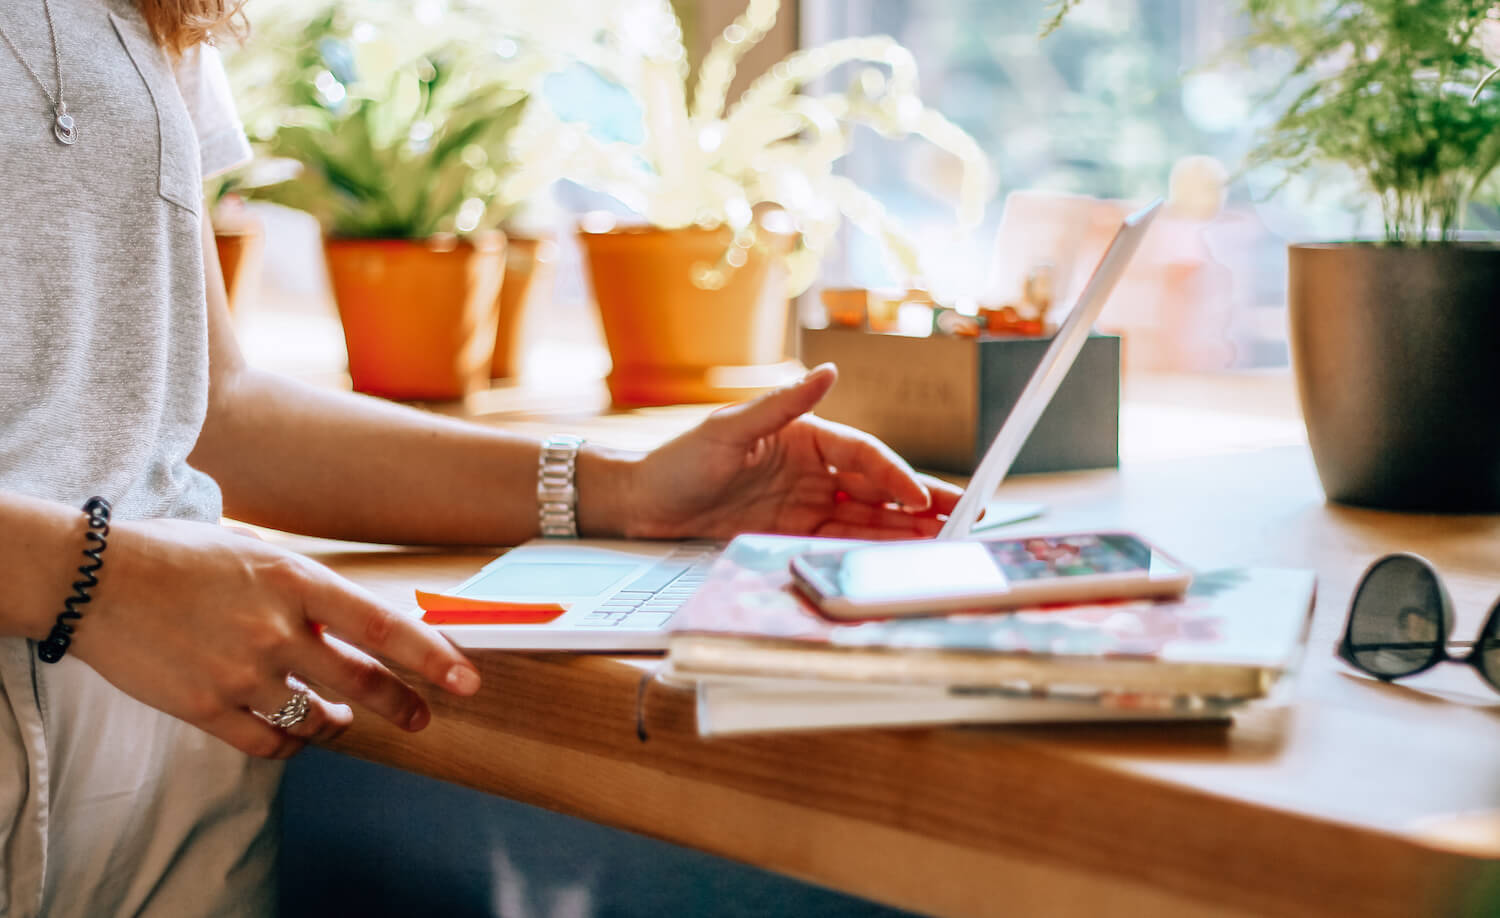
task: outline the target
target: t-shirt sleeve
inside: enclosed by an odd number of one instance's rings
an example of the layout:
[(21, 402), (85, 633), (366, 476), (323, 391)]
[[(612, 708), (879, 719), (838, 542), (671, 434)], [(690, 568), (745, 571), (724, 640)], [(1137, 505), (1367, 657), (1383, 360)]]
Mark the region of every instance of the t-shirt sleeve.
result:
[(234, 105), (227, 75), (217, 48), (205, 43), (186, 49), (176, 63), (174, 69), (178, 87), (197, 134), (200, 150), (202, 174), (205, 179), (222, 173), (248, 162), (253, 156)]

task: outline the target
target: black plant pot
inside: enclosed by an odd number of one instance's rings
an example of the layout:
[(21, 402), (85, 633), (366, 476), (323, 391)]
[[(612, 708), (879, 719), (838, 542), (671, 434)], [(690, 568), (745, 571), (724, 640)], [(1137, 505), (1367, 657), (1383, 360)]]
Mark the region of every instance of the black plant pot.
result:
[(1408, 247), (1353, 243), (1289, 246), (1289, 307), (1291, 352), (1311, 448), (1324, 491), (1331, 500), (1371, 507), (1415, 511), (1500, 512), (1500, 246), (1460, 243)]

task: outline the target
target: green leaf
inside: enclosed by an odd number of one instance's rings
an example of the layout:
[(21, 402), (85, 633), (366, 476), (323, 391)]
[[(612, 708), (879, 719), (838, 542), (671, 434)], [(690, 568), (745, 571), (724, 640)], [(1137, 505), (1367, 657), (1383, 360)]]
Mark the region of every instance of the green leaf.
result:
[[(525, 108), (526, 94), (503, 80), (496, 62), (474, 42), (424, 49), (372, 85), (353, 78), (330, 89), (327, 84), (333, 70), (350, 77), (349, 68), (327, 54), (345, 48), (356, 22), (379, 7), (357, 3), (323, 4), (294, 27), (274, 27), (275, 67), (261, 67), (261, 82), (277, 86), (273, 128), (265, 140), (266, 153), (299, 161), (303, 168), (296, 178), (251, 192), (257, 197), (308, 211), (318, 218), (328, 232), (337, 236), (418, 238), (452, 229), (458, 209), (471, 196), (491, 206), (500, 183), (493, 181), (494, 166), (505, 162), (505, 147)], [(484, 184), (472, 181), (479, 167), (493, 179)], [(478, 147), (483, 156), (464, 155), (470, 147)]]

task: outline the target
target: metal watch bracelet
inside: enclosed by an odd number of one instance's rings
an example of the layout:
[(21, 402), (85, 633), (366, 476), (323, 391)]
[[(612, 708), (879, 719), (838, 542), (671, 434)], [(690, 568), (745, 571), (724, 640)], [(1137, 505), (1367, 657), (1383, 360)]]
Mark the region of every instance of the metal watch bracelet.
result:
[(584, 442), (583, 438), (571, 435), (552, 435), (543, 440), (539, 462), (537, 492), (540, 532), (543, 537), (576, 538), (578, 534), (576, 511), (578, 494), (576, 486), (576, 463), (578, 451)]

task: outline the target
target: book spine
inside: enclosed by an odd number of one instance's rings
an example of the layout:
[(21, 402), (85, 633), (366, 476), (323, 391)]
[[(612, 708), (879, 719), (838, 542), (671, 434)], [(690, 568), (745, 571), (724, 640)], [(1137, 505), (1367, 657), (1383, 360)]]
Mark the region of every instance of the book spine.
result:
[(1157, 660), (1136, 660), (1104, 657), (1088, 661), (1015, 655), (851, 649), (820, 647), (768, 646), (744, 639), (685, 633), (670, 638), (669, 654), (674, 672), (680, 676), (703, 679), (718, 675), (732, 675), (861, 683), (886, 683), (936, 685), (948, 688), (997, 689), (1028, 691), (1042, 688), (1115, 691), (1230, 700), (1265, 697), (1280, 673), (1267, 667), (1227, 664), (1188, 664)]
[(698, 733), (704, 737), (805, 730), (940, 726), (958, 724), (1000, 724), (1145, 721), (1228, 721), (1233, 706), (1170, 704), (1125, 706), (1095, 701), (1021, 698), (982, 694), (956, 694), (934, 687), (821, 687), (804, 691), (739, 683), (703, 682), (697, 688), (696, 704)]

